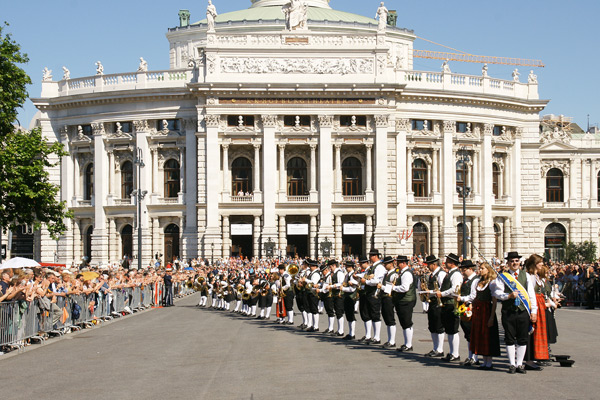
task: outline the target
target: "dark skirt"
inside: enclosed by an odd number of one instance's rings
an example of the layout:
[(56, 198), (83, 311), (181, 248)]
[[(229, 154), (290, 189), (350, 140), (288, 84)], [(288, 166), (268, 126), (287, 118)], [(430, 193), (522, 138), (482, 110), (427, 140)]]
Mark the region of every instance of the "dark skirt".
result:
[(497, 318), (494, 314), (494, 323), (492, 327), (488, 327), (488, 321), (491, 315), (491, 310), (492, 306), (491, 302), (475, 299), (472, 305), (471, 332), (470, 335), (470, 350), (475, 354), (485, 356), (491, 356), (496, 357), (500, 356), (500, 345), (498, 323)]
[(546, 320), (547, 336), (548, 342), (549, 344), (553, 344), (557, 343), (557, 338), (558, 334), (556, 322), (554, 314), (554, 310), (548, 309), (546, 309)]

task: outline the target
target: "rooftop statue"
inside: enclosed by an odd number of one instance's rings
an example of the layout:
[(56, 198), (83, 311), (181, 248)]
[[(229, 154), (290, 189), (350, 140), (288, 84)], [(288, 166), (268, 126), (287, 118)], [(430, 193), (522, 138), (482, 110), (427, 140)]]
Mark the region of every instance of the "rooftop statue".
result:
[(96, 67), (96, 75), (103, 75), (104, 69), (104, 68), (101, 62), (99, 61), (98, 61), (95, 63)]
[(515, 69), (512, 73), (513, 81), (515, 82), (519, 82), (519, 79), (520, 73), (519, 73), (517, 68), (515, 68)]
[(140, 63), (138, 68), (138, 72), (147, 72), (148, 70), (148, 65), (147, 61), (144, 60), (143, 57), (140, 57)]
[(285, 15), (286, 21), (286, 28), (289, 30), (303, 30), (307, 29), (307, 15), (308, 7), (306, 3), (299, 0), (290, 0), (290, 2), (282, 7), (282, 11)]
[(207, 12), (206, 17), (207, 15), (207, 26), (208, 24), (207, 32), (215, 32), (215, 19), (218, 15), (216, 7), (213, 5), (211, 0), (208, 0)]
[(387, 26), (387, 22), (389, 13), (388, 9), (384, 6), (384, 2), (381, 2), (376, 14), (375, 18), (379, 20), (378, 27), (378, 31), (385, 31), (385, 30)]
[(70, 78), (70, 73), (69, 69), (68, 69), (64, 66), (62, 67), (63, 71), (63, 80), (69, 80)]
[(442, 65), (442, 72), (445, 73), (451, 73), (448, 60), (445, 60)]
[(43, 81), (52, 81), (52, 70), (50, 70), (46, 67), (44, 67), (43, 72), (42, 82)]
[(531, 70), (529, 75), (528, 78), (528, 83), (532, 84), (536, 84), (538, 83), (537, 76), (534, 72), (535, 71)]
[(482, 68), (482, 75), (483, 77), (487, 77), (488, 75), (488, 65), (486, 64), (484, 64)]

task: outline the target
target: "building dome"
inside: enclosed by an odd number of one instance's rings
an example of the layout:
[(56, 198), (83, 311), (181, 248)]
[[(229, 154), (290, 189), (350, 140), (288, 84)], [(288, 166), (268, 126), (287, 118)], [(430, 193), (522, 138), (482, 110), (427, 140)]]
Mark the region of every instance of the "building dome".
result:
[[(273, 6), (277, 5), (278, 6), (282, 6), (290, 2), (288, 0), (252, 0), (252, 7), (258, 7)], [(330, 8), (329, 4), (328, 4), (330, 0), (303, 0), (307, 5), (313, 7)]]

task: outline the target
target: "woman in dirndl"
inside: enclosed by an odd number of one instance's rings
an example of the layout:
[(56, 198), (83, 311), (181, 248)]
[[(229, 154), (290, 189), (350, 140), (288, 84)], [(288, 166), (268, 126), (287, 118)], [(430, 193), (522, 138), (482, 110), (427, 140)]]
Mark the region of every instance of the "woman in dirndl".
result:
[[(545, 265), (543, 271), (540, 275), (544, 284), (544, 291), (546, 298), (546, 323), (548, 347), (549, 356), (552, 356), (551, 348), (550, 344), (555, 344), (557, 341), (558, 332), (555, 317), (555, 312), (560, 300), (553, 289), (553, 287), (549, 280), (549, 270), (547, 265)], [(547, 366), (552, 365), (548, 362), (542, 363)]]
[(549, 360), (546, 317), (546, 307), (545, 284), (540, 276), (544, 276), (544, 261), (541, 256), (534, 254), (525, 261), (525, 267), (527, 271), (535, 280), (534, 288), (538, 310), (537, 315), (537, 320), (533, 325), (534, 330), (532, 335), (530, 335), (530, 345), (528, 346), (529, 358), (527, 364), (530, 368), (537, 369), (532, 363), (534, 360), (539, 361), (545, 361)]
[(492, 358), (500, 356), (500, 345), (498, 325), (496, 314), (496, 309), (497, 299), (491, 295), (495, 291), (494, 283), (497, 275), (493, 268), (486, 262), (480, 265), (478, 273), (480, 277), (476, 287), (476, 296), (472, 304), (471, 332), (470, 349), (473, 353), (483, 357), (483, 362), (479, 368), (483, 370), (493, 370)]

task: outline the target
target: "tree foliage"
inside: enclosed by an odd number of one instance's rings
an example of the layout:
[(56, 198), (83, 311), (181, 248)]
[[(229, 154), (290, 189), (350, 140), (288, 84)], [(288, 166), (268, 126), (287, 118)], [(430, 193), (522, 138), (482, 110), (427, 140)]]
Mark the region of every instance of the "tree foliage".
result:
[(591, 263), (595, 261), (596, 257), (597, 247), (595, 243), (590, 241), (586, 241), (576, 244), (577, 243), (570, 242), (565, 245), (565, 262), (570, 263), (581, 263), (579, 262)]
[(26, 85), (32, 82), (29, 77), (17, 64), (28, 62), (27, 55), (20, 53), (20, 46), (11, 39), (10, 35), (2, 36), (3, 27), (0, 25), (0, 227), (14, 228), (23, 224), (31, 225), (37, 230), (44, 224), (54, 239), (66, 230), (65, 219), (71, 217), (71, 213), (67, 211), (66, 202), (59, 202), (60, 187), (50, 181), (49, 169), (58, 165), (61, 157), (67, 154), (61, 144), (57, 142), (51, 143), (44, 140), (41, 129), (37, 128), (29, 132), (17, 129), (14, 125), (20, 108), (27, 98)]
[[(0, 24), (0, 136), (3, 136), (13, 131), (13, 123), (17, 119), (18, 109), (22, 107), (28, 96), (26, 88), (26, 84), (31, 84), (31, 79), (23, 69), (17, 65), (29, 62), (28, 56), (20, 51), (20, 45), (13, 41), (10, 34), (3, 35), (3, 26)], [(9, 26), (6, 22), (4, 26)]]

